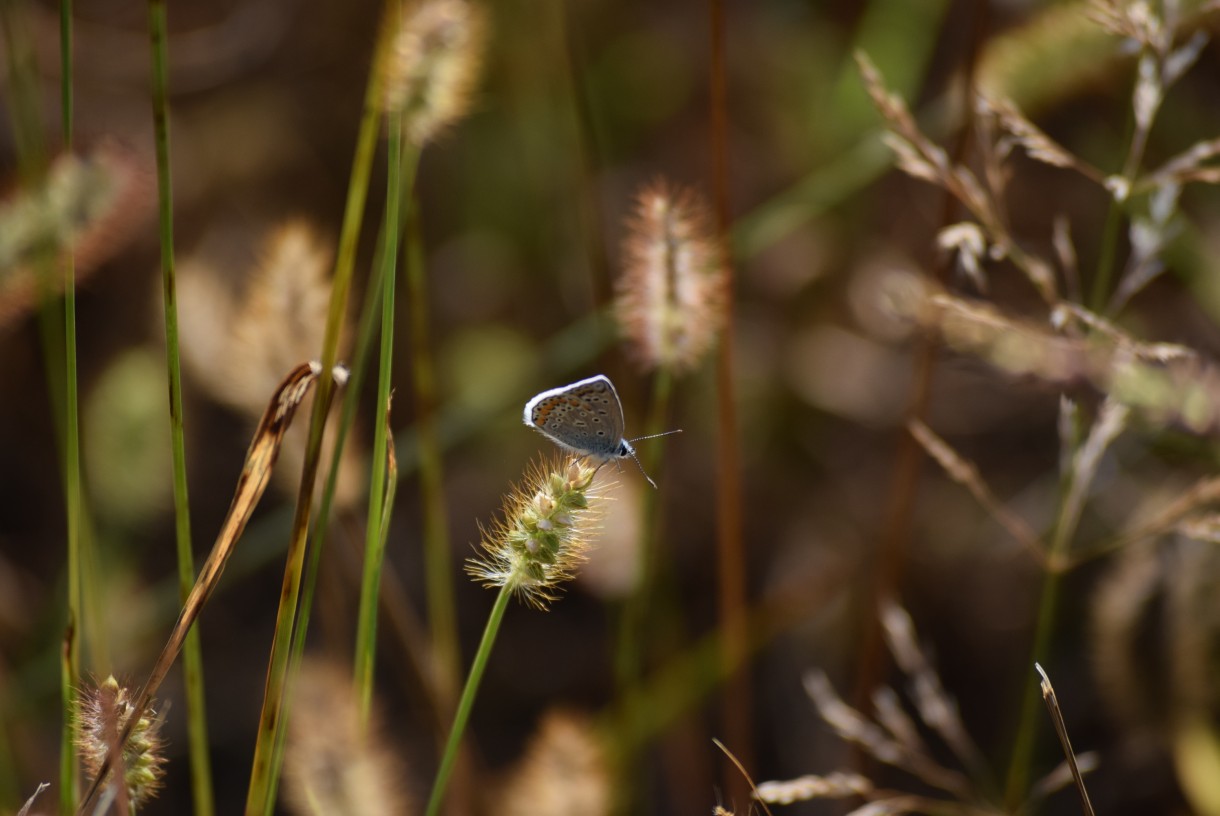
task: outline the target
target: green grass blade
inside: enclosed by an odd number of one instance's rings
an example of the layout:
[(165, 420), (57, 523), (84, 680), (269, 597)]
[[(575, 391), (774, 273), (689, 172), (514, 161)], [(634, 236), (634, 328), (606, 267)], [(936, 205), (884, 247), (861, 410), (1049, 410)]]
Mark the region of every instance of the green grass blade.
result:
[(471, 666), (470, 672), (457, 707), (453, 725), (450, 731), (429, 799), (425, 816), (437, 816), (443, 803), (448, 783), (455, 765), (463, 735), (476, 697), (478, 689), (512, 593), (507, 583), (500, 590), (488, 619), (483, 636)]
[(386, 503), (386, 456), (388, 431), (386, 418), (392, 373), (396, 272), (399, 242), (399, 207), (401, 199), (402, 115), (398, 113), (388, 117), (388, 142), (387, 195), (384, 219), (384, 237), (380, 262), (383, 291), (381, 298), (382, 317), (377, 411), (372, 458), (365, 554), (357, 631), (354, 678), (362, 724), (366, 727), (371, 706), (376, 647), (377, 616), (385, 541), (381, 534), (383, 518), (390, 512)]
[[(280, 610), (268, 673), (266, 690), (246, 806), (247, 815), (270, 814), (274, 805), (272, 793), (277, 751), (278, 729), (286, 684), (289, 652), (295, 639), (297, 602), (300, 594), (314, 485), (321, 453), (324, 426), (334, 387), (331, 378), (325, 375), (319, 379), (299, 493), (290, 540)], [(361, 229), (377, 141), (381, 92), (380, 66), (389, 47), (393, 27), (383, 23), (380, 27), (367, 86), (340, 237), (323, 348), (322, 369), (328, 373), (334, 368), (354, 270), (356, 249)], [(398, 13), (396, 4), (386, 3), (385, 17)]]
[[(165, 0), (150, 0), (148, 18), (152, 59), (152, 90), (158, 187), (158, 202), (167, 369), (172, 447), (176, 544), (180, 597), (185, 602), (195, 582), (186, 468), (173, 230), (172, 180), (170, 167), (168, 105), (168, 56), (166, 8)], [(211, 816), (214, 810), (204, 687), (202, 650), (198, 627), (191, 627), (182, 650), (187, 710), (187, 724), (194, 812), (197, 816)]]
[(436, 669), (436, 681), (438, 696), (445, 708), (440, 714), (447, 719), (451, 717), (460, 675), (460, 660), (454, 587), (445, 497), (441, 447), (435, 416), (437, 405), (436, 381), (430, 344), (428, 292), (417, 206), (413, 206), (408, 221), (408, 244), (406, 253), (405, 274), (410, 320), (412, 358), (411, 372), (416, 412), (416, 428), (424, 523), (424, 559), (426, 598)]

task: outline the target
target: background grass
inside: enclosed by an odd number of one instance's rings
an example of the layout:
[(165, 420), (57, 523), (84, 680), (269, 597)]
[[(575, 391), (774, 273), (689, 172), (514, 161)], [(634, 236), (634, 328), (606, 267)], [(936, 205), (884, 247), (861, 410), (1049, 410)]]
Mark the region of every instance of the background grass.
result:
[[(960, 217), (934, 188), (893, 172), (850, 54), (865, 48), (935, 137), (952, 147), (953, 100), (968, 66), (1000, 76), (1024, 111), (1060, 142), (1102, 169), (1118, 170), (1124, 156), (1133, 66), (1106, 38), (1054, 23), (1063, 4), (946, 2), (800, 3), (728, 3), (729, 164), (736, 256), (737, 366), (749, 599), (757, 609), (784, 611), (751, 660), (755, 779), (828, 771), (852, 760), (814, 714), (800, 683), (807, 667), (824, 667), (848, 697), (868, 647), (874, 577), (889, 568), (984, 753), (1002, 770), (1020, 717), (1041, 580), (1037, 567), (961, 489), (930, 467), (921, 470), (903, 549), (883, 550), (918, 343), (886, 334), (868, 306), (877, 268), (939, 269), (935, 231)], [(659, 173), (710, 192), (707, 10), (701, 3), (491, 3), (492, 35), (484, 82), (469, 116), (423, 153), (416, 178), (454, 572), (541, 438), (520, 426), (519, 408), (534, 392), (602, 371), (614, 379), (636, 433), (645, 433), (649, 381), (624, 358), (605, 315), (632, 193)], [(241, 291), (268, 228), (304, 216), (331, 240), (338, 235), (379, 9), (375, 3), (263, 0), (255, 4), (175, 2), (168, 9), (175, 241), (180, 258), (206, 259), (223, 282)], [(85, 652), (84, 671), (141, 680), (177, 611), (169, 427), (128, 418), (166, 396), (162, 379), (130, 374), (132, 359), (161, 354), (159, 244), (150, 216), (76, 289), (85, 501), (93, 516), (106, 641)], [(27, 313), (0, 326), (0, 809), (16, 810), (38, 781), (56, 779), (66, 512), (37, 317)], [(557, 704), (615, 711), (616, 602), (579, 583), (550, 614), (507, 614), (470, 725), (483, 764), (500, 769), (517, 757), (541, 712)], [(290, 490), (266, 499), (201, 623), (217, 813), (235, 813), (245, 796), (293, 499)], [(1052, 673), (1076, 748), (1103, 752), (1090, 786), (1098, 813), (1189, 812), (1176, 781), (1169, 728), (1154, 716), (1124, 720), (1102, 693), (1125, 668), (1097, 664), (1090, 610), (1109, 563), (1092, 564), (1064, 578), (1050, 651), (1037, 659)], [(1050, 528), (1056, 511), (1059, 391), (946, 351), (933, 365), (926, 417), (1038, 531)], [(686, 432), (664, 442), (658, 535), (668, 566), (645, 673), (668, 670), (715, 627), (715, 395), (711, 364), (673, 383), (669, 424)], [(109, 138), (129, 147), (151, 174), (153, 140), (143, 6), (77, 1), (74, 140), (80, 151)], [(1171, 268), (1123, 317), (1135, 336), (1190, 345), (1212, 358), (1220, 345), (1216, 190), (1196, 185), (1183, 195), (1184, 229), (1167, 253)], [(674, 721), (650, 744), (633, 795), (638, 813), (705, 814), (727, 783), (709, 738), (722, 734), (716, 698), (678, 684)], [(1132, 505), (1217, 466), (1213, 441), (1172, 427), (1144, 427), (1119, 441), (1080, 525), (1079, 541), (1104, 540)], [(227, 506), (253, 421), (224, 407), (188, 374), (183, 381), (193, 541), (211, 541)], [(58, 145), (58, 23), (54, 5), (23, 1), (6, 11), (9, 58), (0, 164), (15, 190), (29, 124), (17, 104), (17, 84), (31, 76), (47, 145)], [(1102, 249), (1107, 197), (1077, 177), (1021, 158), (1008, 207), (1014, 233), (1046, 249), (1053, 215), (1069, 214), (1088, 289)], [(438, 729), (400, 641), (383, 626), (376, 687), (419, 791), (430, 781)], [(425, 615), (423, 532), (411, 399), (398, 399), (394, 413), (402, 472), (386, 558), (416, 616)], [(1212, 45), (1167, 99), (1148, 147), (1150, 166), (1220, 131), (1217, 51)], [(314, 649), (352, 654), (361, 523), (338, 519), (331, 531), (312, 635)], [(166, 791), (145, 813), (189, 813), (190, 793), (179, 670), (166, 683), (171, 768)], [(1146, 625), (1142, 686), (1151, 705), (1171, 699), (1170, 650), (1184, 648), (1154, 622)], [(458, 577), (457, 617), (467, 662), (494, 596)], [(625, 493), (608, 513), (603, 557), (613, 558), (644, 483), (628, 466), (615, 476)], [(1036, 293), (1010, 269), (992, 274), (989, 298), (1011, 312), (1042, 318)], [(356, 266), (358, 294), (372, 262), (382, 199), (374, 192)], [(352, 445), (370, 448), (376, 399), (370, 376)], [(1035, 746), (1035, 770), (1049, 770), (1060, 752), (1046, 728)], [(410, 389), (412, 354), (398, 351), (392, 382)], [(1052, 801), (1051, 812), (1078, 812), (1070, 793)], [(1215, 630), (1188, 647), (1213, 657)], [(30, 48), (29, 71), (18, 68), (15, 43)], [(239, 373), (247, 360), (218, 358), (213, 365)], [(384, 179), (384, 145), (373, 178)]]

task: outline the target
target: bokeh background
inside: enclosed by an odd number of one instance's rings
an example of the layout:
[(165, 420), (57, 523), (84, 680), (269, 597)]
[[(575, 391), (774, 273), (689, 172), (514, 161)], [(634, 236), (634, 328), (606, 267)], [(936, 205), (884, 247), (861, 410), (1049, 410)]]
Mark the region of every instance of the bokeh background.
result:
[[(896, 172), (851, 54), (864, 49), (936, 139), (960, 156), (965, 81), (990, 81), (1062, 145), (1108, 172), (1120, 167), (1129, 131), (1134, 57), (1083, 17), (1084, 4), (1009, 0), (763, 1), (725, 3), (734, 332), (748, 598), (760, 621), (749, 663), (750, 773), (758, 781), (853, 767), (896, 789), (923, 788), (846, 747), (819, 718), (801, 683), (810, 668), (825, 670), (846, 700), (864, 704), (871, 682), (903, 683), (876, 639), (877, 590), (888, 586), (907, 610), (997, 779), (1002, 779), (1028, 679), (1042, 570), (966, 492), (930, 463), (903, 471), (913, 449), (903, 423), (919, 388), (929, 389), (925, 421), (976, 465), (1001, 500), (1041, 534), (1055, 520), (1063, 451), (1057, 426), (1063, 389), (950, 350), (933, 350), (929, 375), (918, 374), (923, 339), (878, 307), (879, 280), (896, 270), (937, 277), (970, 298), (980, 296), (935, 247), (937, 230), (965, 216), (939, 189)], [(520, 425), (520, 406), (535, 392), (600, 372), (615, 379), (631, 428), (643, 429), (654, 382), (624, 353), (608, 308), (621, 263), (623, 222), (641, 185), (662, 176), (711, 196), (709, 9), (699, 2), (489, 2), (491, 37), (482, 81), (468, 115), (422, 154), (418, 185), (455, 574), (529, 459), (549, 444)], [(176, 251), (183, 280), (186, 423), (193, 537), (201, 558), (223, 518), (256, 419), (238, 403), (263, 404), (277, 375), (227, 341), (285, 224), (300, 253), (281, 273), (284, 285), (327, 272), (340, 221), (379, 7), (368, 1), (171, 2), (171, 137)], [(86, 493), (104, 586), (89, 672), (142, 679), (177, 614), (145, 6), (87, 0), (76, 4), (76, 145), (121, 155), (134, 190), (96, 263), (83, 265), (77, 305)], [(646, 670), (663, 674), (716, 628), (716, 391), (712, 359), (676, 381), (666, 423), (685, 433), (641, 445), (660, 485), (658, 533), (641, 534), (642, 479), (630, 462), (603, 472), (619, 483), (590, 569), (548, 613), (511, 608), (471, 723), (479, 765), (490, 777), (511, 767), (543, 714), (557, 706), (604, 714), (618, 701), (613, 666), (617, 621), (643, 539), (668, 566)], [(1038, 657), (1054, 678), (1077, 749), (1101, 752), (1090, 786), (1099, 814), (1220, 812), (1181, 790), (1186, 766), (1217, 754), (1186, 749), (1174, 722), (1183, 649), (1208, 673), (1218, 654), (1215, 545), (1174, 542), (1155, 552), (1161, 577), (1134, 586), (1126, 663), (1103, 651), (1102, 594), (1121, 568), (1122, 554), (1091, 561), (1065, 578), (1052, 648)], [(66, 520), (37, 304), (14, 305), (0, 329), (0, 806), (15, 812), (38, 781), (55, 779)], [(245, 792), (292, 506), (292, 473), (264, 501), (201, 622), (219, 812), (237, 812)], [(424, 616), (407, 303), (401, 302), (394, 420), (403, 472), (389, 545), (396, 602), (384, 612), (377, 682), (384, 723), (410, 789), (426, 793), (436, 750), (433, 723), (404, 647)], [(1119, 319), (1133, 337), (1188, 345), (1211, 357), (1220, 343), (1216, 191), (1200, 184), (1186, 190), (1166, 272)], [(745, 814), (710, 737), (724, 735), (717, 683), (680, 686), (674, 720), (649, 741), (630, 795), (636, 813), (705, 814), (718, 802)], [(1217, 465), (1214, 441), (1169, 424), (1138, 425), (1118, 440), (1103, 463), (1078, 537), (1081, 545), (1112, 539), (1134, 508), (1165, 501)], [(1086, 283), (1101, 250), (1109, 196), (1087, 179), (1017, 156), (1007, 206), (1014, 234), (1047, 252), (1054, 216), (1068, 215)], [(58, 8), (46, 2), (4, 4), (6, 66), (0, 164), (11, 197), (19, 195), (15, 78), (32, 74), (48, 152), (58, 144)], [(345, 660), (352, 650), (373, 389), (356, 426), (349, 503), (330, 533), (312, 647)], [(1211, 45), (1167, 98), (1148, 146), (1149, 167), (1220, 131), (1217, 50)], [(145, 813), (190, 812), (178, 672), (164, 686), (170, 765), (165, 792)], [(1046, 326), (1046, 308), (1019, 273), (994, 263), (985, 300)], [(284, 307), (301, 322), (260, 328), (287, 371), (318, 307), (305, 299)], [(459, 622), (468, 658), (493, 595), (458, 575)], [(1043, 721), (1034, 769), (1048, 772), (1063, 756)], [(376, 235), (363, 232), (354, 304), (359, 302)], [(1191, 28), (1213, 33), (1220, 16), (1184, 2)], [(1079, 813), (1070, 789), (1049, 799), (1044, 812)], [(1203, 683), (1203, 722), (1214, 724), (1216, 690)], [(843, 804), (814, 802), (785, 812), (847, 812)], [(380, 213), (383, 164), (378, 161), (369, 211)], [(1174, 594), (1184, 563), (1197, 591)], [(1185, 636), (1172, 627), (1183, 615), (1199, 625)], [(1070, 394), (1090, 406), (1098, 395), (1074, 386)]]

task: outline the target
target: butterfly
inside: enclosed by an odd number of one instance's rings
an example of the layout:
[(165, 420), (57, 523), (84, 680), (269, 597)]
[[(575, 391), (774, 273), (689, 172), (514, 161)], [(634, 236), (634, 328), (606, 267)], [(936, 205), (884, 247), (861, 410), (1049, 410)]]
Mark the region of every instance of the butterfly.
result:
[(631, 443), (667, 434), (657, 434), (629, 440), (625, 438), (625, 423), (620, 399), (610, 379), (602, 374), (560, 387), (541, 392), (526, 402), (523, 418), (526, 425), (537, 430), (561, 447), (581, 455), (597, 459), (603, 463), (612, 459), (633, 458), (652, 487), (657, 486), (644, 470)]

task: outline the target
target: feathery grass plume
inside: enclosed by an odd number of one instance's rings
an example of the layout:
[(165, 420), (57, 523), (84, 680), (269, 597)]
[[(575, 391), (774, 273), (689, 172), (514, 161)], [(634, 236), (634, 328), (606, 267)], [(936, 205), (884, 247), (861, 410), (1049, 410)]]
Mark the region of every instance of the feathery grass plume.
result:
[(976, 98), (976, 111), (980, 117), (987, 117), (992, 120), (1011, 137), (1012, 143), (1006, 141), (1001, 144), (1005, 155), (1013, 144), (1019, 145), (1030, 158), (1055, 167), (1076, 170), (1082, 175), (1098, 184), (1104, 183), (1103, 174), (1056, 142), (1021, 113), (1019, 109), (1009, 100), (981, 95)]
[(616, 315), (633, 356), (648, 370), (666, 368), (676, 372), (692, 370), (711, 349), (725, 321), (726, 297), (726, 272), (720, 244), (715, 237), (710, 211), (693, 190), (675, 187), (663, 179), (650, 183), (638, 194), (634, 210), (626, 222), (627, 231), (622, 250), (624, 269), (617, 283)]
[[(921, 720), (938, 734), (951, 749), (961, 763), (977, 776), (984, 770), (985, 763), (981, 752), (966, 730), (955, 700), (945, 691), (935, 670), (916, 637), (913, 623), (908, 613), (895, 603), (885, 603), (880, 612), (887, 644), (897, 664), (911, 680), (911, 694)], [(891, 731), (901, 737), (902, 731)]]
[(557, 598), (559, 585), (571, 578), (576, 568), (585, 560), (589, 535), (600, 519), (600, 489), (592, 485), (597, 470), (586, 458), (544, 460), (531, 464), (524, 481), (505, 498), (501, 516), (484, 535), (481, 543), (484, 553), (480, 558), (467, 560), (466, 572), (488, 587), (505, 587), (531, 606), (542, 609)]
[[(1059, 299), (1056, 281), (1050, 264), (1023, 247), (1010, 232), (1003, 204), (1005, 186), (1011, 174), (1004, 165), (1011, 152), (1011, 142), (997, 135), (995, 116), (985, 115), (977, 117), (976, 140), (982, 166), (981, 174), (962, 164), (954, 163), (947, 152), (924, 134), (903, 100), (888, 90), (879, 71), (865, 53), (857, 52), (856, 60), (867, 91), (888, 129), (881, 139), (895, 154), (897, 167), (909, 175), (936, 185), (958, 200), (978, 223), (988, 247), (988, 255), (991, 260), (1008, 260), (1021, 271), (1048, 304), (1055, 305)], [(1050, 144), (1047, 138), (1043, 148)]]
[[(955, 700), (945, 691), (929, 658), (918, 643), (910, 617), (900, 606), (890, 603), (880, 609), (886, 642), (897, 666), (909, 680), (908, 695), (920, 724), (903, 708), (895, 691), (883, 685), (874, 691), (875, 721), (847, 704), (838, 696), (824, 672), (812, 671), (805, 677), (805, 686), (821, 717), (843, 740), (856, 745), (879, 762), (907, 772), (935, 792), (915, 794), (877, 787), (873, 780), (853, 773), (841, 772), (759, 784), (758, 797), (768, 802), (787, 803), (806, 799), (860, 797), (867, 802), (852, 814), (949, 813), (996, 816), (1010, 812), (988, 795), (993, 789), (991, 769), (962, 723)], [(1057, 769), (1030, 789), (1025, 806), (1072, 782), (1071, 774)], [(937, 759), (919, 731), (937, 735), (963, 769), (949, 768)], [(1081, 769), (1089, 770), (1095, 765), (1093, 756), (1082, 756)]]
[(291, 811), (302, 816), (323, 816), (327, 814), (345, 814), (349, 816), (398, 816), (415, 812), (402, 789), (403, 770), (400, 761), (382, 741), (375, 711), (367, 728), (362, 727), (357, 697), (349, 672), (337, 664), (307, 658), (296, 681), (288, 720), (283, 778), (285, 801)]
[(1106, 180), (1106, 187), (1118, 202), (1125, 202), (1132, 193), (1154, 121), (1168, 90), (1197, 60), (1208, 39), (1204, 31), (1197, 31), (1175, 50), (1174, 43), (1179, 29), (1185, 21), (1178, 3), (1120, 2), (1116, 0), (1090, 0), (1089, 7), (1090, 18), (1108, 32), (1126, 39), (1139, 53), (1136, 82), (1132, 93), (1133, 131), (1127, 155), (1120, 173)]
[(1006, 507), (982, 478), (975, 464), (959, 455), (946, 441), (937, 435), (925, 424), (917, 420), (910, 420), (907, 429), (928, 455), (934, 459), (950, 478), (967, 489), (984, 509), (1016, 540), (1034, 555), (1040, 564), (1045, 562), (1045, 556), (1037, 533), (1021, 518)]
[(612, 804), (611, 779), (606, 751), (588, 718), (571, 711), (551, 710), (545, 714), (523, 757), (511, 773), (503, 789), (495, 798), (495, 812), (504, 816), (565, 816), (572, 814), (599, 816), (610, 813)]
[(483, 7), (467, 0), (420, 0), (405, 5), (391, 48), (382, 66), (383, 104), (387, 112), (401, 112), (404, 133), (417, 148), (433, 140), (444, 129), (465, 114), (479, 79), (487, 35), (486, 13)]
[(757, 798), (768, 803), (788, 805), (800, 801), (826, 798), (831, 799), (864, 796), (873, 792), (874, 786), (871, 780), (858, 774), (835, 772), (825, 776), (807, 775), (790, 780), (764, 782), (758, 786)]
[[(63, 154), (55, 160), (38, 188), (21, 190), (0, 205), (0, 327), (23, 314), (33, 306), (40, 292), (40, 264), (72, 255), (76, 277), (82, 279), (122, 248), (152, 212), (154, 186), (149, 173), (136, 155), (111, 143), (103, 143), (87, 154)], [(50, 291), (58, 292), (63, 283), (59, 275), (49, 275), (44, 283)]]
[(317, 359), (321, 348), (330, 287), (329, 272), (334, 250), (305, 220), (285, 222), (266, 235), (240, 294), (216, 290), (217, 272), (204, 261), (192, 260), (182, 264), (183, 352), (194, 376), (218, 400), (237, 410), (259, 416), (265, 406), (266, 395), (274, 389), (286, 371), (302, 359)]
[[(107, 755), (132, 713), (132, 705), (128, 689), (120, 685), (112, 675), (100, 684), (82, 691), (79, 698), (77, 715), (78, 719), (77, 749), (91, 778), (95, 778)], [(161, 786), (165, 762), (160, 731), (162, 721), (150, 706), (143, 713), (126, 743), (118, 764), (125, 782), (125, 795), (132, 809), (137, 809), (156, 795)]]
[[(1194, 434), (1206, 434), (1220, 427), (1220, 365), (1206, 359), (1190, 348), (1171, 343), (1149, 343), (1137, 340), (1093, 312), (1062, 301), (1051, 315), (1051, 323), (1060, 328), (1059, 332), (1008, 315), (993, 306), (940, 293), (929, 282), (907, 286), (903, 277), (894, 275), (879, 294), (883, 307), (893, 311), (897, 319), (913, 321), (936, 333), (955, 351), (976, 356), (1011, 375), (1064, 385), (1087, 384), (1136, 413), (1143, 421), (1158, 427), (1179, 426)], [(1077, 323), (1091, 330), (1087, 337), (1067, 336), (1068, 323)]]
[[(251, 418), (262, 416), (267, 394), (275, 390), (285, 371), (301, 360), (320, 357), (331, 289), (330, 273), (333, 248), (306, 220), (292, 220), (269, 232), (260, 248), (258, 262), (250, 272), (242, 292), (234, 292), (219, 280), (218, 272), (201, 257), (180, 264), (179, 293), (183, 361), (190, 374), (214, 399)], [(350, 508), (362, 501), (367, 469), (356, 446), (348, 445), (340, 462), (335, 501), (340, 508)], [(284, 490), (296, 490), (309, 428), (304, 424), (288, 429), (281, 453), (283, 465), (276, 473), (277, 482)], [(326, 429), (326, 450), (333, 446), (333, 423)]]

